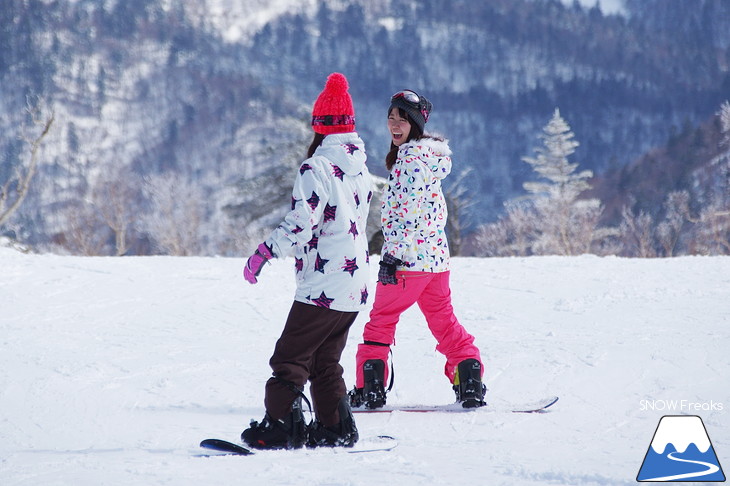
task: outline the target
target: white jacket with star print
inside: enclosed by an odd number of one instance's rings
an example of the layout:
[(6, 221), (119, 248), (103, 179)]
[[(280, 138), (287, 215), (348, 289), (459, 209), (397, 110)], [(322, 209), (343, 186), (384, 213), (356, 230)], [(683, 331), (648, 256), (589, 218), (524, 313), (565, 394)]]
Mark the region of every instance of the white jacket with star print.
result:
[(266, 241), (276, 258), (294, 254), (297, 285), (295, 301), (346, 312), (363, 311), (368, 298), (369, 260), (366, 226), (372, 191), (371, 178), (366, 163), (366, 155), (363, 142), (355, 132), (327, 135), (312, 157), (301, 163), (293, 188), (291, 210)]

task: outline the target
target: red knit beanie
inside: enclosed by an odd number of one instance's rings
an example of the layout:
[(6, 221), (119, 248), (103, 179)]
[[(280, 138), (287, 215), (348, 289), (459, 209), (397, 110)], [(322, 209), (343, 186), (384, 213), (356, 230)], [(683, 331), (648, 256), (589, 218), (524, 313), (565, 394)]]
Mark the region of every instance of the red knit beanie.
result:
[(345, 76), (339, 73), (333, 73), (328, 76), (324, 89), (320, 94), (314, 104), (312, 115), (312, 126), (315, 132), (326, 135), (330, 134), (351, 132), (355, 130), (355, 123), (354, 110), (352, 100), (348, 92), (349, 85)]

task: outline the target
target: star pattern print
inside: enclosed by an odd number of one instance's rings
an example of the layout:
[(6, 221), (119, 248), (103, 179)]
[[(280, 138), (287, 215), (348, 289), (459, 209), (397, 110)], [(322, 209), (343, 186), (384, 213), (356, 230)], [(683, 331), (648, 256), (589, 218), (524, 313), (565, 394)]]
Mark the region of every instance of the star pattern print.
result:
[(351, 259), (345, 258), (345, 265), (342, 267), (345, 272), (350, 273), (351, 276), (354, 276), (355, 271), (359, 268), (356, 262), (356, 258)]
[(336, 214), (337, 206), (330, 206), (328, 202), (325, 207), (325, 208), (323, 216), (324, 216), (323, 222), (325, 223), (329, 221), (334, 221), (336, 218)]
[(320, 199), (318, 195), (314, 192), (313, 191), (311, 196), (307, 201), (307, 202), (312, 210), (313, 211), (316, 209), (319, 204)]
[(336, 299), (330, 298), (328, 298), (324, 292), (324, 290), (317, 299), (312, 299), (312, 303), (313, 302), (319, 307), (330, 308), (332, 303)]
[(347, 153), (351, 155), (356, 152), (355, 151), (359, 150), (359, 147), (357, 145), (350, 143), (346, 144), (343, 144), (343, 146), (347, 152)]
[(330, 261), (327, 259), (322, 259), (318, 252), (316, 259), (314, 269), (317, 272), (325, 273), (325, 265)]
[(357, 237), (359, 234), (356, 222), (352, 221), (350, 221), (350, 229), (348, 232), (348, 233), (353, 235), (353, 239), (357, 238)]
[[(283, 258), (292, 253), (297, 286), (295, 300), (343, 312), (362, 311), (367, 302), (369, 274), (368, 244), (364, 229), (366, 225), (373, 185), (367, 166), (363, 142), (355, 132), (328, 135), (310, 158), (299, 164), (291, 195), (291, 210), (267, 240), (272, 246), (275, 256)], [(365, 205), (365, 195), (369, 201)]]
[(342, 182), (345, 175), (345, 173), (339, 166), (332, 164), (333, 174), (336, 177)]

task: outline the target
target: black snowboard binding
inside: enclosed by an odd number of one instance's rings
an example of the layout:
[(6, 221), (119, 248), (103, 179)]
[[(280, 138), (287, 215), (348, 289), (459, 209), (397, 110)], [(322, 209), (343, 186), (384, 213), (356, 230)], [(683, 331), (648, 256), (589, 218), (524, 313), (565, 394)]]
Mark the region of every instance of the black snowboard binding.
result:
[(457, 402), (462, 404), (463, 408), (474, 408), (481, 407), (486, 405), (484, 398), (486, 391), (486, 387), (481, 380), (481, 375), (482, 365), (477, 359), (468, 359), (463, 361), (458, 365), (453, 387), (456, 397)]
[(364, 383), (363, 394), (364, 403), (365, 407), (371, 409), (382, 408), (386, 403), (386, 398), (384, 374), (385, 364), (382, 360), (375, 359), (366, 361), (363, 366)]
[(348, 396), (343, 396), (339, 403), (338, 408), (340, 422), (332, 426), (326, 426), (317, 420), (315, 420), (310, 429), (307, 443), (307, 447), (352, 447), (359, 440), (359, 435), (351, 409), (350, 404), (350, 400)]
[(241, 435), (243, 442), (254, 449), (295, 449), (303, 447), (307, 439), (309, 428), (305, 421), (301, 406), (301, 397), (297, 397), (292, 404), (292, 412), (281, 420), (274, 420), (267, 412), (260, 423), (252, 420), (248, 429), (244, 430)]
[(363, 365), (364, 387), (360, 389), (356, 388), (349, 392), (350, 401), (351, 407), (358, 408), (364, 406), (370, 409), (382, 408), (386, 403), (386, 391), (384, 385), (384, 379), (385, 363), (379, 359), (372, 359), (366, 361)]

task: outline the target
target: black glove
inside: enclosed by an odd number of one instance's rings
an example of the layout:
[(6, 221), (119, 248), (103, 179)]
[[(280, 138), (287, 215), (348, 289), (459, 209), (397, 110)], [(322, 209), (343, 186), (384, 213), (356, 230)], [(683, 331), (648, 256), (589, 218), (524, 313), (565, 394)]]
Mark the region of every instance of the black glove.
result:
[(390, 284), (397, 284), (397, 280), (395, 276), (397, 266), (404, 264), (401, 260), (396, 258), (392, 255), (387, 253), (383, 255), (379, 264), (380, 268), (378, 275), (378, 281), (385, 285)]

